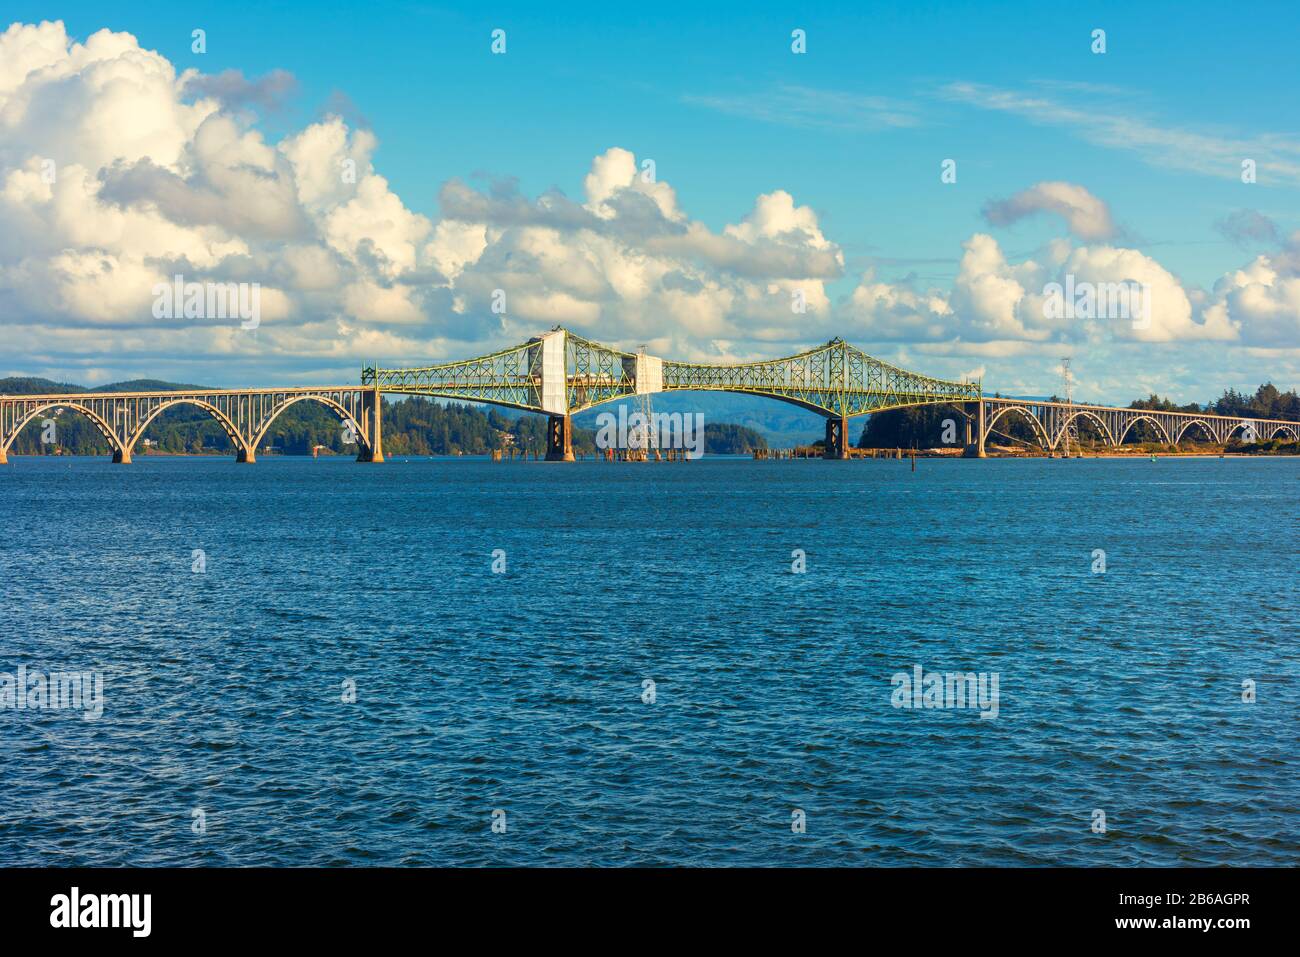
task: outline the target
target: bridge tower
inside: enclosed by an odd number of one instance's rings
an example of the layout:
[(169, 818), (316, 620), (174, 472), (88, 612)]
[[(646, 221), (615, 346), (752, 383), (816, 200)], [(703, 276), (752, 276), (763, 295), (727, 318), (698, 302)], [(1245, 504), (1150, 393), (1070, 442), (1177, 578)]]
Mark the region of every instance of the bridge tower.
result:
[(568, 336), (566, 330), (556, 327), (549, 332), (530, 341), (537, 351), (528, 360), (540, 377), (539, 387), (541, 406), (548, 416), (546, 461), (573, 462), (575, 458), (572, 446), (572, 426), (567, 371)]
[(837, 336), (828, 343), (825, 365), (825, 382), (830, 388), (830, 409), (827, 417), (823, 457), (829, 460), (842, 460), (850, 458), (847, 392), (846, 378), (849, 374), (848, 345)]

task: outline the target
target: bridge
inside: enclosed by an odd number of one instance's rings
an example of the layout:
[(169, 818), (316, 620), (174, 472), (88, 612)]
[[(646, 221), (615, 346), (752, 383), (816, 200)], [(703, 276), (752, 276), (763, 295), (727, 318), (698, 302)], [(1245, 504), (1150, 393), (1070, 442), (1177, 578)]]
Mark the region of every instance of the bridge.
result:
[(334, 413), (355, 435), (359, 449), (358, 461), (382, 461), (380, 396), (376, 390), (344, 385), (339, 387), (127, 392), (92, 392), (12, 396), (0, 396), (0, 464), (7, 462), (7, 453), (18, 433), (29, 423), (68, 408), (87, 417), (107, 440), (114, 463), (131, 463), (133, 450), (150, 424), (163, 410), (180, 405), (190, 405), (204, 410), (219, 422), (236, 449), (237, 462), (255, 462), (255, 450), (276, 417), (290, 406), (307, 399), (319, 403)]
[(1147, 423), (1158, 433), (1165, 444), (1176, 446), (1190, 430), (1196, 429), (1204, 439), (1226, 444), (1239, 430), (1251, 437), (1267, 441), (1285, 433), (1295, 440), (1300, 439), (1300, 422), (1230, 417), (1206, 414), (1118, 408), (1085, 404), (983, 397), (975, 414), (980, 437), (978, 452), (982, 457), (984, 443), (997, 422), (1011, 413), (1029, 423), (1042, 449), (1049, 452), (1062, 449), (1069, 426), (1085, 419), (1096, 427), (1108, 445), (1117, 448), (1139, 423)]
[(904, 407), (941, 404), (953, 407), (965, 421), (965, 454), (981, 457), (999, 422), (1018, 417), (1027, 421), (1041, 447), (1049, 453), (1060, 449), (1081, 418), (1091, 423), (1111, 446), (1118, 446), (1139, 423), (1148, 423), (1169, 445), (1176, 445), (1193, 427), (1206, 438), (1225, 443), (1238, 431), (1267, 440), (1283, 433), (1300, 440), (1300, 422), (1238, 418), (984, 396), (981, 384), (937, 379), (892, 366), (838, 339), (790, 357), (743, 363), (688, 363), (614, 349), (557, 327), (522, 344), (484, 356), (416, 368), (363, 368), (360, 386), (0, 396), (0, 463), (4, 462), (16, 436), (29, 423), (56, 410), (71, 409), (88, 417), (108, 442), (115, 462), (127, 463), (149, 424), (164, 410), (185, 403), (202, 409), (217, 419), (235, 447), (238, 461), (251, 463), (273, 420), (288, 407), (305, 399), (322, 404), (343, 422), (358, 446), (358, 461), (382, 462), (382, 397), (384, 393), (421, 395), (510, 407), (549, 416), (547, 460), (572, 462), (572, 415), (609, 401), (671, 391), (717, 391), (764, 396), (815, 412), (826, 419), (825, 457), (848, 458), (850, 417)]

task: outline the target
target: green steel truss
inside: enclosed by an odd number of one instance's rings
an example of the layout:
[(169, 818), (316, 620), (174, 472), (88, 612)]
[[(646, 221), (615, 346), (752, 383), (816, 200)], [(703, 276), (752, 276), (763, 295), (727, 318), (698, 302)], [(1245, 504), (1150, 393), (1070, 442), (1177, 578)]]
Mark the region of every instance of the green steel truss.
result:
[(618, 351), (570, 333), (566, 334), (567, 397), (570, 411), (576, 412), (613, 399), (634, 395), (636, 391), (636, 355)]
[[(638, 355), (598, 344), (557, 327), (549, 334), (487, 356), (417, 368), (400, 369), (364, 368), (361, 383), (384, 392), (419, 394), (503, 405), (538, 412), (576, 412), (637, 393)], [(662, 381), (646, 382), (647, 391), (698, 390), (734, 392), (768, 396), (826, 415), (844, 417), (915, 404), (972, 402), (980, 399), (980, 384), (950, 382), (903, 370), (870, 356), (837, 338), (826, 344), (791, 357), (737, 364), (705, 364), (662, 361)], [(558, 332), (564, 334), (564, 410), (546, 401), (543, 342)]]
[(928, 377), (889, 365), (836, 338), (825, 345), (791, 357), (740, 364), (696, 364), (664, 361), (663, 370), (663, 390), (708, 390), (751, 393), (780, 399), (825, 415), (847, 417), (897, 407), (928, 403), (961, 403), (980, 399), (980, 383), (958, 383)]
[(381, 392), (426, 395), (489, 403), (534, 411), (541, 410), (541, 352), (530, 343), (475, 358), (416, 368), (388, 369), (365, 367), (362, 371), (362, 384), (378, 387)]

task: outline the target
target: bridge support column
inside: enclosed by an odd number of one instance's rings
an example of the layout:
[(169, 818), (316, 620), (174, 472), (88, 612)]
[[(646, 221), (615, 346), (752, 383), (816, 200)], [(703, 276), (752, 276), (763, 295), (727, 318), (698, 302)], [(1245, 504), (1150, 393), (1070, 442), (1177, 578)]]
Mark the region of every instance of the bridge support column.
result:
[(237, 454), (236, 463), (255, 463), (256, 459), (255, 454), (255, 450), (252, 446), (239, 445), (237, 448)]
[(981, 401), (968, 405), (967, 414), (975, 418), (975, 442), (971, 442), (972, 436), (971, 418), (967, 417), (966, 425), (966, 445), (963, 455), (967, 457), (973, 457), (982, 458), (986, 457), (985, 444), (986, 427), (985, 422), (985, 404)]
[(8, 464), (7, 454), (7, 450), (0, 448), (0, 465)]
[(378, 389), (369, 390), (363, 395), (361, 413), (363, 420), (361, 425), (369, 439), (369, 445), (360, 445), (356, 462), (384, 463), (382, 444), (382, 394)]
[(113, 450), (112, 459), (113, 463), (118, 464), (130, 464), (132, 460), (130, 449), (123, 448)]
[(848, 442), (848, 420), (846, 416), (829, 417), (826, 422), (825, 446), (823, 455), (825, 459), (849, 459)]
[(546, 461), (554, 461), (571, 462), (575, 461), (572, 445), (572, 426), (570, 413), (560, 415), (550, 415), (548, 423)]

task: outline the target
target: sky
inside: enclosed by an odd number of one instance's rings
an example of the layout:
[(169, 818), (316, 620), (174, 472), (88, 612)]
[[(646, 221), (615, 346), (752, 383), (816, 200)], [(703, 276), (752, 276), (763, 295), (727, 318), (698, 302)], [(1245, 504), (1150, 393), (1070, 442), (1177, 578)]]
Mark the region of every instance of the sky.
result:
[[(92, 385), (140, 376), (225, 386), (354, 382), (362, 363), (402, 366), (464, 358), (520, 342), (557, 324), (608, 344), (694, 361), (737, 361), (791, 354), (837, 335), (880, 358), (935, 377), (981, 378), (987, 392), (1042, 395), (1061, 390), (1061, 356), (1070, 355), (1077, 399), (1125, 403), (1150, 392), (1202, 403), (1227, 388), (1300, 387), (1300, 72), (1293, 54), (1300, 12), (1293, 4), (1047, 4), (591, 5), (189, 5), (142, 11), (136, 4), (7, 4), (0, 34), (0, 371)], [(188, 283), (258, 283), (259, 318), (169, 315), (159, 294), (175, 274)], [(1150, 293), (1145, 316), (1058, 315), (1046, 299), (1069, 284), (1136, 283)], [(504, 52), (493, 52), (493, 30), (504, 30)]]

